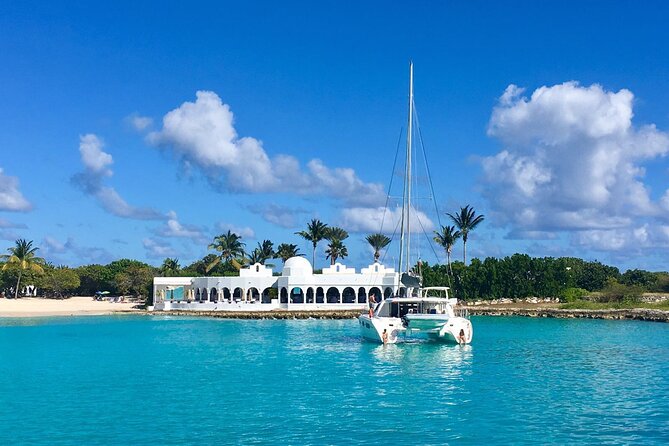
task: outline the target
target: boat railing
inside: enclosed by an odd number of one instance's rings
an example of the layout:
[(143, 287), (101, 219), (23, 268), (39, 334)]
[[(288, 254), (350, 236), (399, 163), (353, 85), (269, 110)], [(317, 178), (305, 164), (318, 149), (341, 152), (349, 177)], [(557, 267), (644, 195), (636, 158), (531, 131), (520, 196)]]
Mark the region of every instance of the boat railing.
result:
[(469, 311), (468, 309), (464, 308), (454, 308), (454, 312), (455, 316), (464, 318), (469, 319), (470, 316)]

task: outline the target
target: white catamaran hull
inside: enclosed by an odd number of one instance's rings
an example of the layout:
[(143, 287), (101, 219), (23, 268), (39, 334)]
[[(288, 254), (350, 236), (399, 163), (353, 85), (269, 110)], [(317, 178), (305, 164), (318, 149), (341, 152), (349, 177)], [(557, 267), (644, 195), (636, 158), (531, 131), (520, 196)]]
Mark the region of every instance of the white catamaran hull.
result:
[[(461, 343), (467, 344), (471, 342), (473, 335), (473, 328), (471, 323), (468, 319), (461, 317), (439, 318), (438, 315), (422, 314), (416, 314), (412, 315), (405, 315), (408, 321), (407, 334), (409, 336), (415, 333), (425, 333), (429, 338), (436, 339), (446, 342)], [(464, 339), (459, 335), (462, 330)]]
[(394, 343), (398, 342), (398, 338), (402, 338), (404, 333), (406, 330), (404, 327), (400, 318), (394, 318), (386, 317), (382, 318), (374, 317), (370, 318), (368, 314), (363, 314), (358, 317), (362, 337), (367, 340), (379, 343), (383, 343), (383, 332), (386, 331), (387, 335), (386, 343), (394, 344)]

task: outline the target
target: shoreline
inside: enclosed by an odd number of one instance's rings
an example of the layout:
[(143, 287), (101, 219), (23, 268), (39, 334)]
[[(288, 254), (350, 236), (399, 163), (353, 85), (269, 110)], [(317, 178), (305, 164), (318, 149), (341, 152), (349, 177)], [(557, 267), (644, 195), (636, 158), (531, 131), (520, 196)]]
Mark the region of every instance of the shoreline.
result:
[(52, 299), (28, 297), (24, 297), (17, 299), (0, 299), (0, 318), (29, 318), (71, 316), (95, 316), (115, 314), (140, 314), (145, 311), (133, 307), (138, 304), (133, 302), (111, 302), (106, 300), (98, 301), (89, 296), (76, 296), (64, 299)]
[(506, 307), (502, 308), (493, 306), (464, 306), (460, 308), (467, 309), (472, 316), (516, 316), (542, 318), (583, 319), (629, 320), (634, 320), (654, 322), (669, 322), (669, 311), (642, 308), (624, 309), (599, 309), (595, 310), (587, 309), (566, 309), (541, 307), (533, 308), (526, 308)]
[[(273, 319), (277, 320), (298, 319), (353, 319), (361, 314), (361, 310), (339, 310), (297, 311), (283, 310), (246, 312), (242, 311), (152, 311), (136, 308), (137, 303), (131, 302), (96, 301), (92, 297), (77, 296), (66, 299), (24, 298), (16, 299), (0, 299), (0, 318), (31, 318), (69, 316), (97, 316), (119, 314), (147, 315), (152, 316), (207, 317), (225, 319)], [(518, 305), (509, 304), (489, 305), (467, 305), (458, 307), (467, 310), (471, 316), (515, 316), (541, 318), (632, 320), (669, 323), (669, 311), (643, 308), (621, 309), (561, 309), (552, 304), (539, 303)]]

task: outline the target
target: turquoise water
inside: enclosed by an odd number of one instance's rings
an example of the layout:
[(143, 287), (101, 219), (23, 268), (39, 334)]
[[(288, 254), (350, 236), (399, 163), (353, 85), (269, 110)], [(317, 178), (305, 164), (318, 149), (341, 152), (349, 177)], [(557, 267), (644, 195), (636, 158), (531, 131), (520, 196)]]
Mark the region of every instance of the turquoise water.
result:
[(475, 337), (473, 345), (464, 347), (430, 343), (381, 346), (360, 342), (357, 321), (244, 321), (164, 317), (110, 316), (35, 320), (0, 319), (0, 444), (130, 444), (134, 445), (177, 444), (493, 444), (668, 444), (669, 440), (669, 324), (622, 321), (474, 317)]

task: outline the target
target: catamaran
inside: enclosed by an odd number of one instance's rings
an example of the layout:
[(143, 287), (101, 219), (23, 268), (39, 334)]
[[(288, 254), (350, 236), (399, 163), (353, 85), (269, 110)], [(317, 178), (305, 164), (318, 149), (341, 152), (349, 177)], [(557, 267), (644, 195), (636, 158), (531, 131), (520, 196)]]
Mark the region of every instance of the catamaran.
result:
[(449, 342), (467, 344), (471, 342), (473, 335), (473, 327), (465, 312), (455, 312), (456, 299), (448, 297), (449, 287), (422, 287), (420, 277), (412, 271), (410, 262), (411, 218), (412, 206), (411, 202), (412, 148), (412, 127), (414, 119), (413, 84), (413, 64), (410, 62), (409, 103), (405, 171), (402, 204), (399, 265), (402, 272), (398, 277), (401, 283), (398, 284), (399, 296), (390, 297), (377, 303), (366, 313), (361, 314), (358, 318), (362, 336), (367, 340), (382, 343), (397, 343), (409, 338), (419, 336)]

